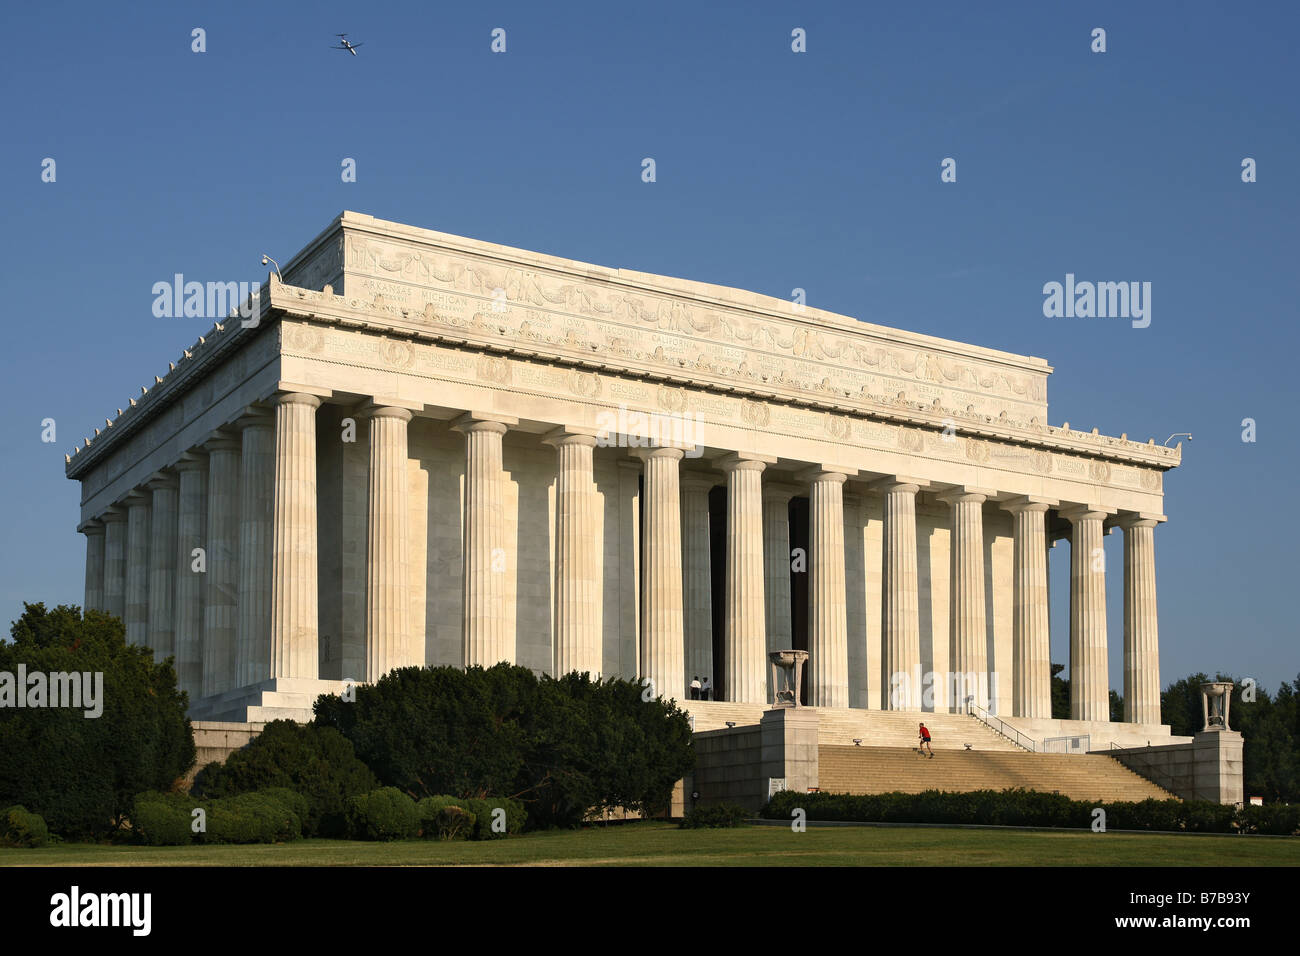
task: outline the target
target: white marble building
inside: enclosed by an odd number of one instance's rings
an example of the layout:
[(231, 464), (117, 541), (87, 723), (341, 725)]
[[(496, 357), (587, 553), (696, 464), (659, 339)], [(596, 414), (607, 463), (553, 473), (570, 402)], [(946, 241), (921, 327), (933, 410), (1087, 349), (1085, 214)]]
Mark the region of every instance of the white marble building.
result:
[[(1108, 721), (1107, 655), (1123, 654), (1125, 721), (1157, 732), (1160, 716), (1153, 528), (1162, 521), (1163, 474), (1181, 461), (1179, 449), (1047, 425), (1047, 361), (878, 326), (740, 290), (581, 263), (344, 213), (264, 287), (256, 321), (223, 320), (183, 351), (173, 367), (68, 458), (67, 476), (82, 482), (81, 527), (87, 541), (85, 605), (123, 616), (130, 639), (174, 658), (196, 718), (256, 720), (305, 711), (315, 693), (411, 664), (521, 663), (540, 671), (651, 677), (659, 693), (681, 699), (693, 675), (711, 676), (721, 699), (759, 704), (769, 695), (767, 651), (792, 646), (809, 650), (808, 703), (825, 707), (962, 711), (967, 705), (943, 674), (989, 675), (964, 686), (994, 713), (1044, 728), (1050, 723), (1047, 552), (1059, 538), (1070, 551), (1071, 620), (1049, 622), (1070, 632), (1071, 716), (1083, 726)], [(1124, 634), (1106, 633), (1107, 571), (1124, 608)], [(1122, 529), (1123, 567), (1105, 568), (1102, 537)], [(640, 442), (648, 422), (674, 425), (673, 441)]]

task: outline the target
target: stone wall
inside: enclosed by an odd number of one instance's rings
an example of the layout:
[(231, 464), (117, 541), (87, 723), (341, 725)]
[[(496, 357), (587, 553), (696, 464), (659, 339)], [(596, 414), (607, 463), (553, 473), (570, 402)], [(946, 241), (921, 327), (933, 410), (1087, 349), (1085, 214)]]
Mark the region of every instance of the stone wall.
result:
[(1109, 751), (1110, 755), (1131, 770), (1187, 800), (1206, 800), (1226, 804), (1241, 804), (1244, 800), (1243, 753), (1243, 738), (1239, 733), (1228, 731), (1208, 731), (1191, 738), (1175, 738), (1190, 742)]
[(195, 721), (191, 723), (196, 749), (196, 763), (184, 779), (187, 785), (192, 783), (199, 770), (211, 762), (224, 762), (229, 755), (250, 743), (265, 727), (265, 723), (243, 723), (208, 721)]

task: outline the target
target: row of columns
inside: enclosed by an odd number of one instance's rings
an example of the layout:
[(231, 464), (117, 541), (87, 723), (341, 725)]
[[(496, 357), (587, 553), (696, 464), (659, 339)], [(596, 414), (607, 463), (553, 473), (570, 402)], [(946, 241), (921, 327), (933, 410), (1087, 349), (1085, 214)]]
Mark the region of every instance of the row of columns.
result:
[[(209, 696), (275, 678), (318, 677), (316, 447), (316, 396), (291, 391), (246, 414), (82, 529), (88, 534), (86, 604), (123, 616), (129, 640), (176, 657), (181, 684), (194, 696)], [(636, 449), (644, 476), (639, 671), (664, 697), (686, 698), (686, 673), (712, 673), (708, 478), (680, 474), (681, 448)], [(758, 703), (768, 700), (767, 652), (791, 646), (788, 503), (800, 488), (762, 481), (768, 458), (733, 453), (720, 460), (728, 490), (724, 606), (725, 688), (729, 700)], [(410, 409), (370, 403), (366, 597), (366, 681), (415, 661), (409, 604), (408, 426)], [(593, 469), (594, 435), (561, 428), (545, 438), (557, 451), (553, 672), (602, 671), (599, 589), (603, 551), (593, 546), (598, 508)], [(468, 412), (452, 424), (466, 439), (463, 611), (463, 663), (487, 665), (514, 658), (505, 609), (502, 440), (510, 421)], [(827, 466), (800, 475), (810, 499), (809, 705), (846, 708), (849, 688), (843, 486), (850, 472)], [(924, 480), (900, 477), (877, 483), (883, 497), (881, 708), (919, 710), (920, 685), (894, 676), (919, 674), (921, 656), (915, 501)], [(1002, 504), (1014, 517), (1013, 701), (1017, 716), (1050, 717), (1046, 501), (1023, 498)], [(1107, 513), (1080, 507), (1060, 512), (1071, 521), (1071, 717), (1084, 720), (1108, 720), (1104, 566), (1097, 563)], [(1160, 722), (1152, 519), (1130, 516), (1119, 521), (1125, 532), (1125, 719)], [(950, 630), (954, 672), (987, 673), (982, 507), (992, 492), (964, 487), (939, 496), (952, 507)], [(192, 566), (204, 548), (206, 568)], [(979, 685), (968, 692), (984, 705)]]

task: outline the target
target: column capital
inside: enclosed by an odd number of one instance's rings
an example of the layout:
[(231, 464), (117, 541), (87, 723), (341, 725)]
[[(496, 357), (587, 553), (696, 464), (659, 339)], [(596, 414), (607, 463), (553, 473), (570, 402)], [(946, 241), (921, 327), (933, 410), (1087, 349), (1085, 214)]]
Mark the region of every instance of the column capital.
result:
[(77, 531), (88, 536), (93, 535), (101, 535), (105, 533), (105, 529), (103, 521), (98, 518), (90, 518), (78, 525)]
[(682, 490), (708, 491), (721, 484), (725, 483), (725, 477), (710, 472), (692, 471), (682, 471), (679, 477), (679, 483)]
[(652, 458), (661, 458), (681, 461), (684, 456), (684, 451), (681, 447), (663, 446), (631, 449), (630, 454), (634, 457), (646, 461)]
[(907, 476), (887, 476), (869, 483), (868, 487), (872, 490), (881, 493), (888, 493), (894, 491), (900, 491), (915, 494), (922, 489), (928, 488), (930, 484), (929, 480), (915, 478)]
[(144, 489), (136, 487), (129, 492), (121, 499), (128, 509), (136, 507), (148, 507), (151, 502), (151, 495), (147, 493)]
[(560, 426), (546, 433), (542, 439), (543, 444), (551, 445), (557, 448), (562, 445), (583, 445), (594, 448), (598, 443), (594, 428), (593, 430)]
[(389, 418), (409, 422), (414, 416), (413, 410), (404, 404), (389, 404), (386, 400), (373, 399), (362, 401), (351, 410), (352, 417), (367, 419)]
[(118, 523), (127, 521), (125, 512), (120, 505), (114, 505), (104, 510), (99, 516), (99, 520), (106, 524), (111, 523)]
[(802, 494), (804, 489), (796, 485), (778, 481), (768, 481), (762, 485), (764, 499), (786, 504), (794, 497)]
[(332, 389), (320, 386), (283, 381), (276, 382), (276, 394), (287, 394), (298, 393), (312, 396), (322, 400), (330, 398), (335, 394)]
[(273, 405), (294, 404), (306, 405), (314, 409), (321, 406), (321, 398), (314, 394), (295, 391), (282, 391), (277, 393), (269, 400)]
[(143, 487), (151, 491), (155, 491), (161, 489), (176, 489), (178, 486), (178, 481), (176, 475), (164, 470), (155, 473), (146, 480)]
[(1058, 509), (1058, 513), (1073, 524), (1077, 524), (1082, 521), (1093, 520), (1104, 520), (1116, 513), (1116, 509), (1106, 507), (1098, 505), (1076, 504), (1071, 504), (1066, 507)]
[(1167, 520), (1167, 516), (1162, 514), (1146, 512), (1122, 512), (1115, 516), (1107, 519), (1107, 525), (1127, 530), (1131, 528), (1153, 528)]
[(206, 466), (208, 458), (207, 452), (196, 449), (182, 454), (172, 467), (178, 472), (184, 472), (198, 470)]
[(1000, 503), (999, 507), (1012, 513), (1029, 512), (1045, 512), (1051, 508), (1057, 506), (1060, 502), (1056, 499), (1047, 498), (1036, 496), (1020, 496)]
[(731, 452), (713, 459), (714, 466), (725, 472), (738, 471), (756, 471), (761, 472), (769, 465), (776, 464), (778, 459), (774, 457), (742, 452)]
[(857, 469), (844, 466), (825, 464), (817, 464), (804, 469), (797, 473), (795, 477), (799, 481), (811, 484), (815, 482), (829, 482), (842, 485), (850, 475), (856, 475)]
[(249, 428), (269, 428), (274, 427), (274, 419), (272, 411), (269, 407), (258, 404), (253, 404), (244, 407), (232, 423), (233, 427), (241, 430)]
[(503, 435), (507, 432), (510, 427), (518, 424), (518, 419), (484, 412), (468, 411), (452, 420), (450, 426), (452, 430), (465, 434), (478, 431), (488, 431)]
[(963, 501), (983, 503), (990, 498), (995, 497), (998, 492), (994, 490), (969, 486), (957, 486), (935, 496), (937, 500), (953, 505)]
[(216, 451), (239, 451), (242, 447), (242, 443), (237, 433), (225, 428), (221, 428), (214, 431), (207, 441), (202, 444), (202, 449), (208, 453)]

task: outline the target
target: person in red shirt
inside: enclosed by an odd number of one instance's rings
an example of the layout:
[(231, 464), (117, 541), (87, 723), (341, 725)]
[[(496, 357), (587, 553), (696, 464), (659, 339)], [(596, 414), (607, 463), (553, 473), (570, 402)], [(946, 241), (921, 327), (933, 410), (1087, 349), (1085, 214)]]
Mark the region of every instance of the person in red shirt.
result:
[(929, 750), (929, 757), (932, 759), (934, 755), (931, 746), (931, 734), (923, 723), (919, 724), (920, 731), (919, 733), (921, 744), (917, 751), (923, 754), (927, 750)]

